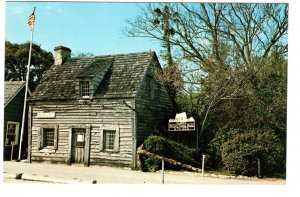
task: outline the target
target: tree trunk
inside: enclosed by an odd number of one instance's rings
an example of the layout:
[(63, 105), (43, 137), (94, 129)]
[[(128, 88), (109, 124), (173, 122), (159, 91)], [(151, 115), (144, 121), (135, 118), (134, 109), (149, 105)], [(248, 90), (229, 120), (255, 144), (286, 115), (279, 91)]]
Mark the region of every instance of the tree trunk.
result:
[[(197, 172), (201, 172), (201, 169), (194, 167), (190, 165), (184, 164), (175, 160), (158, 155), (142, 149), (143, 145), (141, 145), (138, 149), (137, 153), (138, 153), (138, 158), (140, 158), (139, 154), (140, 155), (142, 155), (151, 156), (158, 159), (163, 160), (173, 165), (182, 167), (182, 168), (193, 171)], [(139, 166), (140, 162), (138, 159), (138, 164)]]

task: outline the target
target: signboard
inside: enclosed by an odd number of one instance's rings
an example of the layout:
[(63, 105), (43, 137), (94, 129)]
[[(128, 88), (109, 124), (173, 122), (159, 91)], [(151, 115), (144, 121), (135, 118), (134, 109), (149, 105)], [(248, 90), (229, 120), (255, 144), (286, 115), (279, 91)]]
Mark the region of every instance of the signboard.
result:
[(77, 137), (77, 142), (84, 142), (84, 135), (82, 134), (78, 134)]
[(176, 114), (175, 119), (169, 119), (168, 130), (171, 131), (195, 131), (195, 121), (193, 117), (187, 118), (187, 116), (185, 112), (178, 114)]
[(51, 112), (43, 113), (45, 112), (41, 113), (37, 113), (37, 118), (55, 118), (55, 112)]

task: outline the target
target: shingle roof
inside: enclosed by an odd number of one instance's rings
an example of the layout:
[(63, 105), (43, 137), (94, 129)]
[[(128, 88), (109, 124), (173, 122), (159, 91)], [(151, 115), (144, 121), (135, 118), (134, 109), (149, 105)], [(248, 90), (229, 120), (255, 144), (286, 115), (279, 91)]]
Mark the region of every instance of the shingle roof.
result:
[(25, 81), (5, 81), (4, 86), (5, 86), (4, 93), (4, 106), (6, 106), (25, 85)]
[(97, 59), (91, 63), (88, 67), (84, 69), (78, 74), (77, 73), (77, 77), (84, 78), (89, 77), (93, 77), (95, 74), (100, 73), (106, 72), (106, 70), (110, 68), (113, 62), (113, 58), (104, 58), (100, 59)]
[(31, 95), (30, 100), (37, 100), (76, 99), (78, 96), (75, 88), (76, 78), (81, 77), (89, 77), (93, 75), (93, 73), (100, 72), (110, 64), (111, 68), (107, 71), (94, 96), (94, 98), (130, 98), (135, 97), (139, 85), (143, 78), (148, 66), (155, 55), (155, 52), (143, 52), (137, 53), (111, 55), (79, 58), (70, 58), (62, 65), (57, 66), (53, 65), (49, 70), (41, 83)]

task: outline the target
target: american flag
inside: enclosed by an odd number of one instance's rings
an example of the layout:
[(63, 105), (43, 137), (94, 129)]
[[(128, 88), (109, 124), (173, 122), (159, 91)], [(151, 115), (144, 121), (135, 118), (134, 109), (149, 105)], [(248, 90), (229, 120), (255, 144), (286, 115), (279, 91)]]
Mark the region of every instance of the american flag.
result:
[(30, 31), (32, 31), (34, 27), (35, 19), (35, 14), (34, 16), (35, 9), (35, 7), (33, 13), (29, 16), (28, 20), (28, 24), (30, 28)]

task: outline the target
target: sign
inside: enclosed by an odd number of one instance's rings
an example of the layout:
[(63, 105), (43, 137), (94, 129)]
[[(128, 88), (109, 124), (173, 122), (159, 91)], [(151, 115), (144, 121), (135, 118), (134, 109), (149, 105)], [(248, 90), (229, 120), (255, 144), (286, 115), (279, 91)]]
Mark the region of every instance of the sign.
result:
[(37, 113), (37, 118), (55, 118), (55, 112), (49, 112), (47, 113)]
[(195, 121), (193, 117), (187, 118), (187, 116), (185, 112), (177, 114), (176, 113), (175, 119), (169, 119), (168, 128), (169, 131), (195, 131)]
[(83, 134), (79, 134), (78, 136), (77, 134), (77, 142), (84, 142), (84, 135)]

